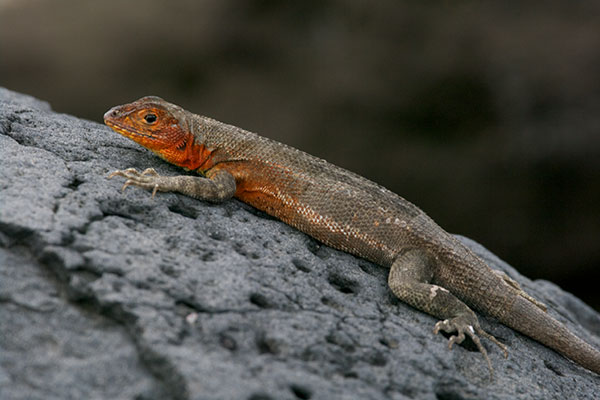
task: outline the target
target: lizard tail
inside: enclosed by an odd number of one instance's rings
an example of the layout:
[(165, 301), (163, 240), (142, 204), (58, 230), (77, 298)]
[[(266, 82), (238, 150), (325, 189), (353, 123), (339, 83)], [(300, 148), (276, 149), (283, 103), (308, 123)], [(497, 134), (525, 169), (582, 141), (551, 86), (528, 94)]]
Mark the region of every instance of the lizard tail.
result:
[(525, 298), (518, 296), (512, 307), (511, 311), (505, 314), (503, 323), (551, 348), (584, 367), (600, 375), (600, 351), (578, 337), (568, 330), (564, 325), (547, 314), (537, 306)]

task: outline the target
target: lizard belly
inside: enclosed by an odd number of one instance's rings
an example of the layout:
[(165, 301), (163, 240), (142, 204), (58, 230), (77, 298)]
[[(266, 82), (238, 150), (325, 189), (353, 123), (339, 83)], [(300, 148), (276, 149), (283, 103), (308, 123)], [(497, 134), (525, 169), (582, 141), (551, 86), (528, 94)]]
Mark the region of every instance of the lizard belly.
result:
[(401, 239), (402, 221), (398, 218), (384, 218), (374, 215), (370, 207), (361, 207), (352, 199), (341, 199), (337, 197), (329, 202), (324, 193), (310, 194), (311, 198), (320, 196), (321, 200), (317, 202), (305, 200), (306, 193), (302, 196), (296, 196), (280, 190), (264, 190), (264, 188), (246, 188), (236, 193), (236, 197), (242, 201), (281, 220), (331, 247), (342, 250), (385, 266), (391, 265), (398, 252), (402, 250)]

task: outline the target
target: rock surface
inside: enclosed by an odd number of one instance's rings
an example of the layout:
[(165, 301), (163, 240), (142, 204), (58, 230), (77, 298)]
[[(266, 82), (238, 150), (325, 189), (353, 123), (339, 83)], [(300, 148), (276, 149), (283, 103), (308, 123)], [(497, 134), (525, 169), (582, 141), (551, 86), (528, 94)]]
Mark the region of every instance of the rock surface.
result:
[[(490, 382), (484, 359), (468, 343), (448, 351), (446, 339), (431, 334), (434, 319), (395, 300), (386, 288), (386, 269), (321, 245), (305, 235), (235, 200), (217, 206), (175, 194), (158, 194), (155, 199), (137, 187), (120, 192), (122, 181), (105, 179), (113, 169), (154, 167), (160, 174), (182, 173), (103, 125), (52, 112), (47, 103), (0, 88), (0, 348), (0, 399), (27, 399), (106, 398), (117, 399), (506, 399), (597, 398), (600, 378), (541, 345), (489, 319), (482, 317), (482, 326), (508, 345), (509, 359), (487, 342), (496, 377)], [(462, 239), (494, 267), (503, 270), (549, 307), (549, 312), (594, 345), (600, 348), (600, 316), (580, 301), (547, 281), (530, 281), (476, 243)]]

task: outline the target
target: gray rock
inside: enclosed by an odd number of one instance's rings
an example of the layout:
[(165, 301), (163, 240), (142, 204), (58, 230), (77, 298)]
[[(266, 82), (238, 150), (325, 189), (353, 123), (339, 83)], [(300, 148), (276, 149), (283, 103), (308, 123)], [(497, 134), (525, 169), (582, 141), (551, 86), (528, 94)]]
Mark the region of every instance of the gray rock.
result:
[[(216, 205), (173, 194), (158, 194), (155, 199), (138, 187), (121, 192), (122, 181), (105, 179), (113, 169), (153, 167), (164, 175), (181, 172), (102, 125), (52, 112), (46, 103), (0, 88), (0, 354), (0, 399), (61, 399), (72, 398), (159, 399), (505, 399), (596, 398), (600, 378), (545, 347), (483, 316), (482, 326), (508, 345), (509, 359), (487, 342), (496, 377), (490, 382), (485, 362), (470, 343), (448, 350), (445, 338), (431, 335), (435, 319), (397, 301), (386, 287), (386, 269), (329, 248), (236, 200)], [(600, 348), (600, 316), (577, 299), (547, 281), (532, 282), (474, 242), (462, 239), (479, 254), (522, 284), (525, 289), (549, 306), (549, 312), (579, 335)]]

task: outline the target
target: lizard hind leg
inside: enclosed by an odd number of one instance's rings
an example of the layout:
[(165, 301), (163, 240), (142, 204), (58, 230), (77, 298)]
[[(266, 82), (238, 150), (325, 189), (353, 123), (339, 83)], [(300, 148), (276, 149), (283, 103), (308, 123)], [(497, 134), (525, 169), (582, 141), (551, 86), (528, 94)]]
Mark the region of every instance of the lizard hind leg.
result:
[(479, 337), (480, 336), (490, 340), (502, 349), (506, 358), (507, 354), (506, 347), (495, 338), (481, 328), (476, 315), (468, 306), (443, 287), (431, 283), (435, 268), (435, 260), (427, 252), (417, 249), (411, 249), (400, 255), (391, 266), (388, 279), (388, 284), (392, 292), (401, 300), (418, 309), (441, 319), (434, 327), (434, 335), (442, 331), (452, 334), (448, 343), (450, 350), (455, 343), (460, 344), (468, 335), (474, 343), (479, 351), (486, 360), (491, 376), (493, 376), (493, 369), (488, 354)]

